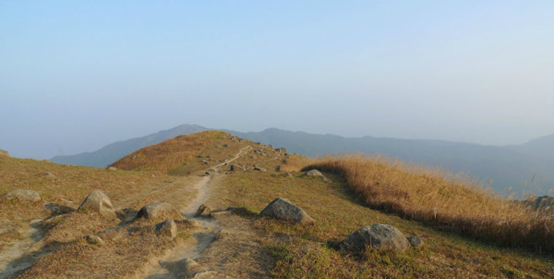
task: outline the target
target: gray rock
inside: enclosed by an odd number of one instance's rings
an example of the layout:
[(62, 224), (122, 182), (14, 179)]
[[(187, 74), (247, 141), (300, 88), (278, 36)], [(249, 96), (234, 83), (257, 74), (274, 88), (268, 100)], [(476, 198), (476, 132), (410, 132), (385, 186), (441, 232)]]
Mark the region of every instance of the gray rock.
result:
[(411, 236), (413, 237), (408, 237), (407, 240), (413, 247), (420, 247), (424, 243), (422, 239), (417, 236)]
[(253, 170), (265, 172), (268, 170), (266, 169), (261, 167), (257, 167), (257, 166), (253, 168)]
[(110, 199), (105, 192), (99, 190), (95, 190), (86, 197), (77, 210), (77, 211), (82, 210), (92, 210), (97, 212), (104, 217), (114, 219), (117, 217), (113, 206)]
[(103, 246), (106, 244), (104, 240), (98, 236), (96, 235), (86, 235), (85, 238), (87, 242), (88, 243), (92, 245), (96, 245)]
[(106, 169), (106, 170), (111, 171), (116, 171), (117, 169), (117, 168), (112, 166), (108, 166)]
[(295, 223), (299, 223), (306, 224), (314, 223), (314, 220), (305, 212), (300, 208), (292, 204), (289, 200), (282, 198), (277, 198), (270, 203), (260, 214), (260, 216), (266, 216), (282, 220), (290, 221)]
[(6, 199), (11, 200), (15, 200), (23, 202), (32, 202), (32, 203), (41, 201), (41, 198), (38, 192), (30, 190), (17, 189), (17, 190), (12, 191), (5, 194)]
[(8, 152), (4, 150), (0, 149), (0, 157), (10, 157), (10, 156), (9, 152)]
[(315, 169), (313, 169), (311, 170), (306, 172), (303, 176), (313, 177), (320, 178), (325, 181), (327, 181), (327, 178), (319, 171)]
[(359, 252), (364, 251), (368, 247), (372, 249), (402, 251), (406, 250), (409, 246), (408, 240), (406, 238), (399, 230), (392, 226), (384, 224), (375, 224), (370, 226), (364, 226), (352, 234), (345, 238), (345, 240), (340, 243), (340, 247), (344, 250), (352, 252)]
[(161, 201), (159, 202), (151, 203), (141, 208), (137, 214), (137, 218), (155, 219), (162, 217), (172, 217), (181, 216), (179, 212), (170, 204), (166, 202)]
[(204, 204), (202, 204), (198, 209), (196, 213), (195, 212), (195, 217), (203, 216), (207, 216), (213, 211), (212, 208)]
[(174, 239), (177, 235), (177, 228), (176, 224), (173, 219), (169, 219), (156, 225), (155, 230), (157, 235), (160, 236), (166, 236), (170, 238), (170, 239)]

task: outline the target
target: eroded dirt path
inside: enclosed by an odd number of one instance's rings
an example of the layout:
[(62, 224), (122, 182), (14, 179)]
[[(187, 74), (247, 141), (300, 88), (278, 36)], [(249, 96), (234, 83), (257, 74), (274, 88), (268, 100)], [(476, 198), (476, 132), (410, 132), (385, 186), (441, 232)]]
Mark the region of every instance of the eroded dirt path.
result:
[(41, 250), (44, 246), (41, 240), (45, 232), (40, 227), (40, 223), (37, 223), (24, 228), (19, 228), (18, 230), (22, 240), (7, 244), (2, 250), (0, 254), (0, 279), (8, 278), (15, 273), (30, 267), (35, 261), (47, 252)]
[(190, 274), (190, 260), (195, 260), (199, 258), (202, 252), (206, 250), (214, 240), (218, 233), (222, 228), (221, 223), (214, 219), (202, 217), (195, 217), (197, 209), (208, 200), (210, 192), (210, 186), (216, 184), (221, 177), (219, 168), (236, 160), (245, 154), (250, 150), (250, 146), (242, 149), (235, 157), (213, 167), (216, 175), (205, 176), (191, 187), (197, 194), (188, 205), (180, 209), (180, 212), (188, 218), (193, 219), (197, 222), (198, 228), (193, 232), (193, 237), (179, 243), (172, 249), (162, 256), (151, 261), (149, 266), (143, 271), (134, 278), (161, 279), (172, 279), (183, 278)]

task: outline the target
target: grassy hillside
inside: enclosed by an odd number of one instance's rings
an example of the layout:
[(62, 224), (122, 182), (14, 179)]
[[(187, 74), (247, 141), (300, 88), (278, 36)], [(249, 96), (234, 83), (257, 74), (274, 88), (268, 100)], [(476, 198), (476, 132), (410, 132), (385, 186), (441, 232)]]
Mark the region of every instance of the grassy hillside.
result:
[[(251, 226), (264, 237), (263, 246), (273, 258), (274, 262), (272, 273), (275, 278), (551, 278), (553, 267), (548, 257), (540, 256), (519, 250), (509, 249), (462, 237), (456, 234), (434, 229), (414, 220), (410, 220), (367, 207), (346, 186), (347, 182), (339, 175), (324, 173), (332, 182), (326, 182), (318, 178), (302, 177), (303, 172), (293, 172), (293, 178), (281, 173), (244, 172), (231, 174), (224, 182), (220, 190), (210, 201), (210, 205), (246, 207), (251, 213), (258, 213), (271, 201), (277, 197), (284, 197), (305, 210), (317, 223), (312, 226), (294, 225), (289, 223), (250, 215), (244, 218), (251, 220)], [(350, 254), (337, 249), (337, 243), (360, 227), (379, 223), (394, 225), (407, 236), (417, 235), (426, 242), (422, 248), (411, 248), (404, 253), (371, 250), (360, 254)]]
[[(20, 204), (0, 199), (0, 223), (9, 230), (0, 230), (0, 263), (3, 254), (13, 250), (14, 244), (30, 240), (31, 223), (39, 219), (45, 221), (38, 235), (44, 246), (33, 254), (19, 257), (15, 262), (38, 258), (25, 272), (19, 272), (20, 278), (111, 278), (148, 277), (141, 275), (142, 268), (152, 262), (157, 263), (164, 254), (180, 247), (199, 236), (213, 234), (215, 238), (198, 260), (205, 267), (236, 278), (547, 278), (553, 275), (551, 246), (552, 217), (542, 215), (504, 200), (478, 188), (470, 181), (441, 172), (399, 162), (365, 157), (339, 157), (316, 160), (290, 154), (286, 151), (239, 138), (223, 132), (209, 131), (176, 138), (138, 150), (115, 163), (116, 171), (84, 167), (60, 165), (49, 162), (0, 157), (0, 195), (15, 189), (37, 190), (43, 198), (42, 202), (34, 204)], [(230, 206), (242, 208), (235, 213), (217, 218), (217, 231), (207, 233), (186, 220), (178, 222), (179, 234), (174, 240), (156, 237), (152, 226), (161, 220), (129, 220), (142, 206), (155, 201), (166, 201), (182, 209), (200, 193), (196, 187), (200, 181), (209, 181), (207, 205), (214, 209), (224, 209)], [(360, 227), (379, 223), (393, 225), (407, 236), (418, 236), (424, 240), (424, 246), (401, 252), (370, 250), (359, 253), (349, 253), (338, 249), (338, 243)], [(269, 202), (278, 197), (286, 198), (306, 211), (315, 221), (314, 225), (297, 225), (257, 215)], [(104, 220), (93, 212), (74, 211), (87, 194), (95, 189), (102, 189), (111, 197), (120, 217), (116, 220)], [(91, 246), (83, 237), (88, 234), (99, 234), (106, 242), (107, 246)], [(44, 207), (45, 202), (70, 207), (67, 212), (54, 214)], [(313, 168), (322, 170), (327, 179), (303, 176), (303, 170)]]

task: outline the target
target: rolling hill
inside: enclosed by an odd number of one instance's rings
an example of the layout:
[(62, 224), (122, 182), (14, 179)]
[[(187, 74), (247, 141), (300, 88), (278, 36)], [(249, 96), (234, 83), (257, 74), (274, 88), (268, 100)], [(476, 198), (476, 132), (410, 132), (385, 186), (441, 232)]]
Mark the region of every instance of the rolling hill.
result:
[[(61, 165), (49, 162), (0, 156), (0, 278), (341, 278), (547, 278), (552, 275), (551, 254), (542, 254), (552, 243), (542, 246), (541, 231), (552, 227), (551, 219), (540, 217), (510, 202), (447, 180), (431, 170), (403, 168), (373, 160), (370, 175), (355, 176), (368, 168), (362, 164), (360, 172), (345, 160), (344, 171), (333, 170), (335, 163), (310, 159), (219, 131), (206, 131), (175, 138), (134, 151), (116, 162), (108, 169)], [(399, 239), (416, 236), (422, 241), (397, 251), (369, 246), (362, 251), (347, 251), (340, 243), (363, 226), (380, 225), (394, 226), (401, 234)], [(261, 215), (265, 207), (277, 198), (287, 199), (316, 221), (306, 224)], [(80, 206), (89, 193), (101, 190), (112, 200), (101, 200), (103, 206), (115, 211), (117, 217), (103, 217), (98, 208)], [(9, 193), (18, 189), (35, 190), (43, 200), (37, 202), (12, 199)], [(351, 187), (368, 182), (363, 191), (379, 188), (381, 202), (373, 195), (364, 196)], [(476, 236), (482, 228), (491, 236), (511, 237), (512, 241)], [(322, 171), (325, 178), (308, 176), (305, 170), (315, 167)], [(520, 217), (539, 229), (517, 223)], [(512, 231), (520, 231), (523, 237), (514, 241)], [(435, 220), (452, 220), (447, 227)], [(426, 202), (430, 197), (437, 197), (432, 204)], [(413, 187), (411, 194), (401, 192)]]
[[(464, 173), (483, 181), (484, 186), (490, 186), (494, 191), (505, 194), (512, 193), (521, 196), (526, 194), (543, 195), (554, 188), (554, 135), (534, 140), (522, 145), (501, 147), (455, 142), (432, 140), (409, 140), (403, 139), (370, 137), (348, 138), (329, 134), (321, 135), (302, 132), (293, 132), (272, 128), (259, 132), (252, 132), (246, 133), (228, 130), (232, 134), (250, 140), (285, 148), (292, 152), (311, 157), (333, 153), (350, 153), (381, 154), (432, 167), (439, 166), (447, 171), (457, 173)], [(140, 148), (178, 136), (209, 129), (194, 125), (183, 125), (178, 127), (143, 137), (111, 144), (97, 151), (69, 156), (56, 156), (51, 161), (64, 164), (104, 167), (114, 162), (127, 154)]]

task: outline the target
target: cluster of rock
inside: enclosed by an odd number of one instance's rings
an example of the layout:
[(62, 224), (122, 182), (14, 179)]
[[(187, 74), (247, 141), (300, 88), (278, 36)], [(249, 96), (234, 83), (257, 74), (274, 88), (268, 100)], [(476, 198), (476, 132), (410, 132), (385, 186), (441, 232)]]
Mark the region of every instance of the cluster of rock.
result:
[[(343, 250), (355, 253), (370, 249), (402, 251), (408, 249), (410, 245), (416, 247), (420, 246), (424, 243), (419, 237), (415, 236), (407, 238), (396, 228), (390, 225), (384, 224), (375, 224), (370, 226), (364, 226), (345, 238), (338, 246)], [(265, 216), (300, 224), (311, 224), (315, 223), (314, 219), (309, 216), (306, 212), (299, 207), (293, 204), (289, 200), (282, 198), (276, 198), (261, 211), (260, 216)]]

